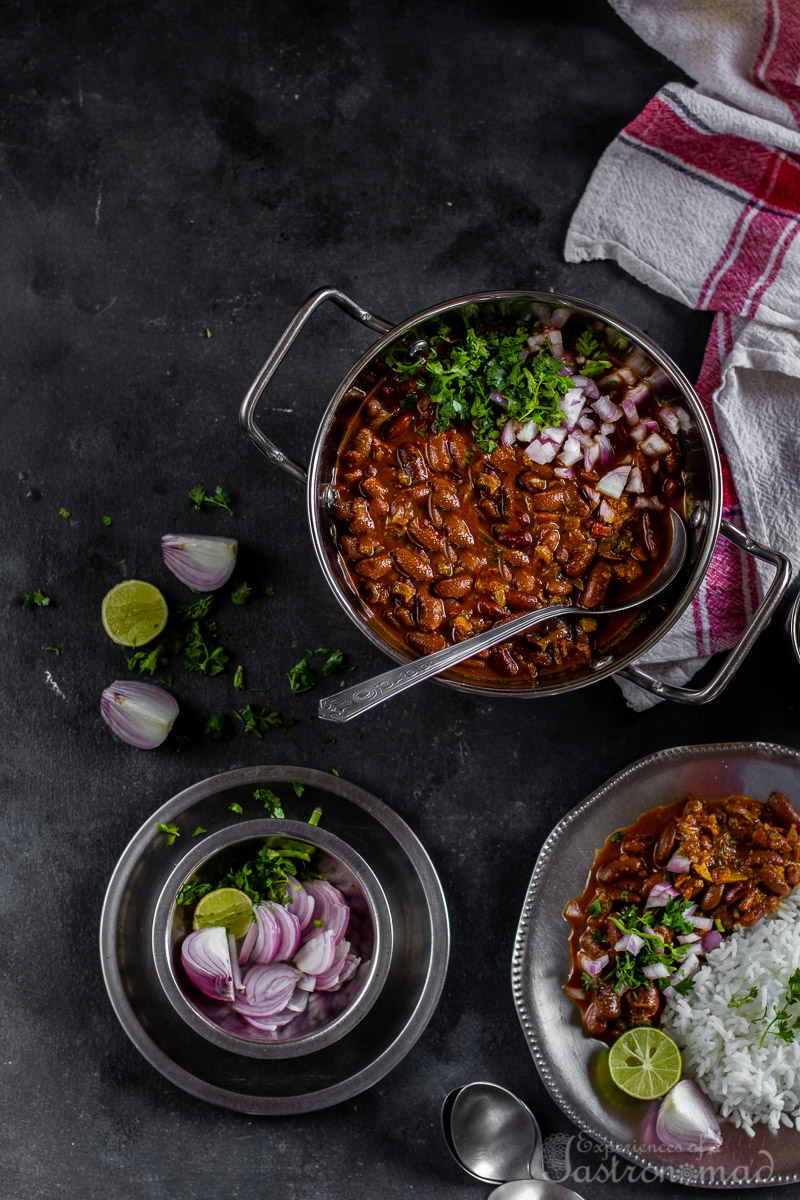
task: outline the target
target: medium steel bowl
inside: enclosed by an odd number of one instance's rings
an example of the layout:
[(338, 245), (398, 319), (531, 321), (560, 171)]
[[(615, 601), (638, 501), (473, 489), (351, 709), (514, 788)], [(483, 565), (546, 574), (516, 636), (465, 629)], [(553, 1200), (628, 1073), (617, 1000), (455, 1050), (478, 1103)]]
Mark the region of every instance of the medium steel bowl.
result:
[[(409, 646), (380, 623), (356, 591), (339, 552), (330, 506), (335, 496), (337, 458), (364, 395), (357, 385), (360, 374), (406, 335), (423, 340), (438, 329), (441, 320), (469, 307), (473, 313), (491, 307), (493, 318), (530, 319), (532, 303), (569, 309), (592, 320), (600, 320), (642, 350), (667, 378), (657, 394), (667, 403), (680, 403), (689, 415), (689, 428), (680, 432), (683, 456), (689, 548), (684, 568), (669, 587), (635, 614), (618, 635), (602, 647), (601, 656), (586, 666), (545, 677), (535, 684), (505, 680), (478, 682), (454, 669), (438, 677), (437, 682), (479, 695), (536, 698), (571, 691), (619, 673), (661, 697), (698, 705), (714, 698), (724, 689), (776, 608), (791, 576), (788, 558), (754, 542), (722, 518), (721, 464), (714, 435), (697, 393), (679, 367), (641, 329), (595, 305), (569, 296), (530, 291), (491, 291), (453, 299), (427, 309), (395, 325), (371, 314), (335, 288), (324, 288), (312, 294), (289, 325), (246, 394), (240, 410), (240, 423), (250, 438), (269, 459), (306, 484), (308, 524), (319, 565), (338, 602), (364, 635), (398, 663), (416, 658)], [(699, 689), (679, 688), (663, 683), (632, 664), (663, 639), (691, 604), (705, 578), (720, 534), (748, 553), (773, 565), (777, 573), (764, 599), (741, 638), (711, 681)], [(255, 419), (258, 400), (309, 316), (326, 300), (332, 300), (356, 319), (384, 335), (352, 367), (333, 394), (318, 426), (307, 471), (287, 456), (264, 434)]]
[[(187, 852), (170, 875), (157, 901), (152, 924), (153, 954), (159, 980), (176, 1012), (197, 1032), (224, 1050), (259, 1058), (285, 1058), (313, 1053), (344, 1037), (360, 1022), (376, 1001), (389, 973), (392, 949), (392, 923), (388, 903), (378, 879), (361, 855), (332, 833), (303, 822), (270, 818), (240, 823), (217, 832)], [(190, 983), (181, 963), (181, 942), (192, 929), (188, 909), (175, 903), (181, 887), (195, 874), (213, 879), (212, 862), (224, 852), (239, 848), (254, 853), (262, 842), (287, 836), (314, 845), (322, 854), (316, 865), (323, 876), (346, 896), (350, 909), (347, 937), (362, 961), (356, 974), (338, 992), (319, 994), (317, 1004), (310, 1000), (308, 1008), (285, 1026), (270, 1034), (249, 1026), (225, 1003), (204, 995)]]

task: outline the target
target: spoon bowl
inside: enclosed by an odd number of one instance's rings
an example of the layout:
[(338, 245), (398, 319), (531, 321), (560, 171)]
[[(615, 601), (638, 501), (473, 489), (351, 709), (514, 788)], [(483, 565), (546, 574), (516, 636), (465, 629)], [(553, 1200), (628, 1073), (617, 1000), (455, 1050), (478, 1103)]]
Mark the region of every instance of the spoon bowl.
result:
[(460, 1166), (474, 1178), (487, 1183), (499, 1183), (531, 1176), (531, 1160), (536, 1156), (541, 1160), (541, 1135), (537, 1122), (528, 1107), (508, 1090), (492, 1083), (476, 1082), (454, 1090), (445, 1098), (441, 1114), (443, 1133), (449, 1149)]
[(615, 614), (643, 605), (665, 589), (673, 580), (681, 568), (687, 554), (688, 540), (685, 523), (672, 509), (672, 537), (669, 554), (657, 576), (644, 588), (622, 603), (588, 609), (572, 604), (553, 604), (498, 623), (487, 631), (390, 670), (320, 701), (317, 715), (322, 719), (344, 723), (425, 680), (446, 671), (478, 653), (522, 633), (555, 616)]
[(584, 1200), (581, 1196), (571, 1189), (550, 1181), (535, 1179), (524, 1179), (504, 1183), (489, 1194), (488, 1200)]

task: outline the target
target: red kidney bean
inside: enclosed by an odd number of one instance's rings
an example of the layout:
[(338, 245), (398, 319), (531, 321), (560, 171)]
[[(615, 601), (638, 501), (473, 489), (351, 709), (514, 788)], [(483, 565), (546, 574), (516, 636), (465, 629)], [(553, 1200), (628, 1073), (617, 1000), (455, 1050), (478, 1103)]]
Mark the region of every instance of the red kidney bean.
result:
[(644, 875), (646, 868), (644, 862), (640, 858), (622, 854), (619, 858), (605, 865), (598, 869), (596, 877), (600, 883), (614, 882), (624, 875)]
[(597, 561), (591, 568), (581, 599), (583, 607), (591, 609), (600, 605), (603, 601), (613, 576), (613, 570), (611, 564), (605, 561)]
[(653, 854), (653, 861), (658, 866), (665, 866), (672, 854), (675, 845), (677, 834), (677, 824), (675, 820), (671, 819), (665, 824), (660, 833)]
[(493, 664), (497, 670), (506, 675), (512, 677), (517, 675), (520, 669), (519, 665), (509, 650), (504, 647), (494, 647), (491, 651), (491, 659)]
[(789, 895), (791, 888), (775, 867), (771, 865), (765, 865), (758, 870), (757, 875), (758, 880), (771, 892), (775, 895), (782, 897)]
[(595, 541), (589, 541), (569, 555), (565, 568), (565, 574), (570, 578), (582, 577), (588, 569), (596, 555), (596, 545)]
[(751, 883), (747, 880), (730, 883), (725, 886), (723, 897), (723, 902), (727, 905), (733, 905), (738, 904), (751, 889)]
[(449, 513), (444, 517), (443, 524), (445, 532), (453, 545), (460, 548), (465, 548), (474, 545), (474, 538), (467, 524), (463, 518), (453, 513)]
[(357, 563), (355, 569), (358, 574), (366, 579), (376, 579), (381, 578), (390, 572), (392, 568), (392, 559), (387, 555), (380, 555), (366, 558)]
[(774, 792), (770, 796), (767, 802), (767, 806), (776, 821), (781, 825), (788, 828), (793, 827), (800, 832), (800, 813), (782, 793)]
[(433, 587), (433, 591), (438, 595), (442, 597), (460, 599), (465, 597), (471, 592), (473, 585), (473, 578), (469, 575), (461, 575), (453, 578), (440, 580)]
[(657, 525), (652, 512), (648, 511), (643, 513), (642, 521), (642, 525), (646, 549), (652, 559), (658, 558), (660, 551), (660, 539)]
[(430, 632), (438, 629), (445, 619), (445, 610), (443, 601), (436, 596), (420, 592), (417, 598), (417, 624), (421, 630)]
[(443, 635), (438, 633), (428, 632), (412, 632), (406, 635), (406, 640), (409, 645), (421, 654), (428, 654), (433, 653), (445, 648), (449, 644)]
[(723, 901), (725, 887), (723, 883), (716, 882), (714, 883), (709, 883), (703, 890), (700, 900), (700, 908), (704, 911), (711, 911), (720, 905)]
[(448, 436), (445, 432), (431, 433), (426, 442), (425, 452), (429, 465), (434, 471), (442, 473), (451, 470), (453, 462), (448, 445)]
[(422, 553), (417, 553), (402, 547), (394, 551), (393, 556), (399, 570), (410, 578), (418, 580), (433, 580), (434, 576), (433, 570), (429, 561)]
[(542, 606), (541, 603), (536, 595), (513, 589), (509, 589), (506, 594), (506, 606), (513, 611), (532, 611)]
[(435, 504), (441, 509), (447, 511), (453, 511), (460, 508), (460, 500), (457, 492), (453, 485), (441, 479), (436, 479), (433, 484), (433, 496)]

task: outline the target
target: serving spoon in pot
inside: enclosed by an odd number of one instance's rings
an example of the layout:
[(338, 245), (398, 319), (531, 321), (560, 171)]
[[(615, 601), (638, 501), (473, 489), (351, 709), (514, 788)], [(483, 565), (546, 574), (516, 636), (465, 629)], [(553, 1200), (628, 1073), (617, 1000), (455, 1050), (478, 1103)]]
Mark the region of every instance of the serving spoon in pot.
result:
[(547, 606), (495, 624), (491, 629), (441, 650), (397, 667), (319, 701), (318, 716), (323, 719), (344, 723), (414, 686), (455, 666), (481, 652), (524, 632), (557, 615), (568, 616), (606, 615), (624, 612), (646, 603), (666, 588), (673, 580), (682, 566), (687, 553), (688, 541), (685, 524), (672, 509), (672, 538), (670, 550), (662, 569), (649, 585), (624, 602), (610, 606), (598, 606), (592, 609), (561, 603)]
[(475, 1082), (450, 1092), (444, 1101), (441, 1114), (442, 1127), (447, 1145), (456, 1161), (468, 1174), (482, 1182), (500, 1184), (489, 1196), (496, 1200), (581, 1200), (580, 1196), (569, 1188), (548, 1179), (544, 1170), (541, 1133), (537, 1121), (528, 1107), (512, 1093), (496, 1084)]

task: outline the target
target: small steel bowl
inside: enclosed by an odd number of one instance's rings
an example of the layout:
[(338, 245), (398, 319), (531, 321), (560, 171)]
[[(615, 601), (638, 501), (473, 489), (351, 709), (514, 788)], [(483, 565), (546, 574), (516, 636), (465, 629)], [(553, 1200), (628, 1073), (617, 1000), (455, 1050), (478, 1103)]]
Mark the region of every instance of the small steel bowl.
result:
[[(189, 1026), (219, 1048), (256, 1058), (289, 1058), (313, 1053), (341, 1039), (359, 1023), (377, 1000), (388, 974), (391, 961), (393, 936), (389, 905), (377, 877), (361, 855), (332, 833), (304, 822), (276, 819), (259, 819), (236, 824), (209, 836), (183, 856), (167, 880), (156, 904), (152, 926), (152, 947), (158, 978), (172, 1006)], [(347, 937), (362, 961), (355, 975), (336, 992), (313, 994), (307, 1010), (272, 1034), (254, 1029), (235, 1013), (228, 1004), (204, 995), (189, 981), (181, 963), (180, 942), (192, 930), (188, 908), (175, 903), (181, 887), (196, 873), (203, 877), (212, 861), (223, 852), (252, 846), (253, 854), (264, 840), (289, 837), (303, 841), (319, 849), (320, 856), (315, 865), (322, 875), (346, 896), (350, 909)]]

